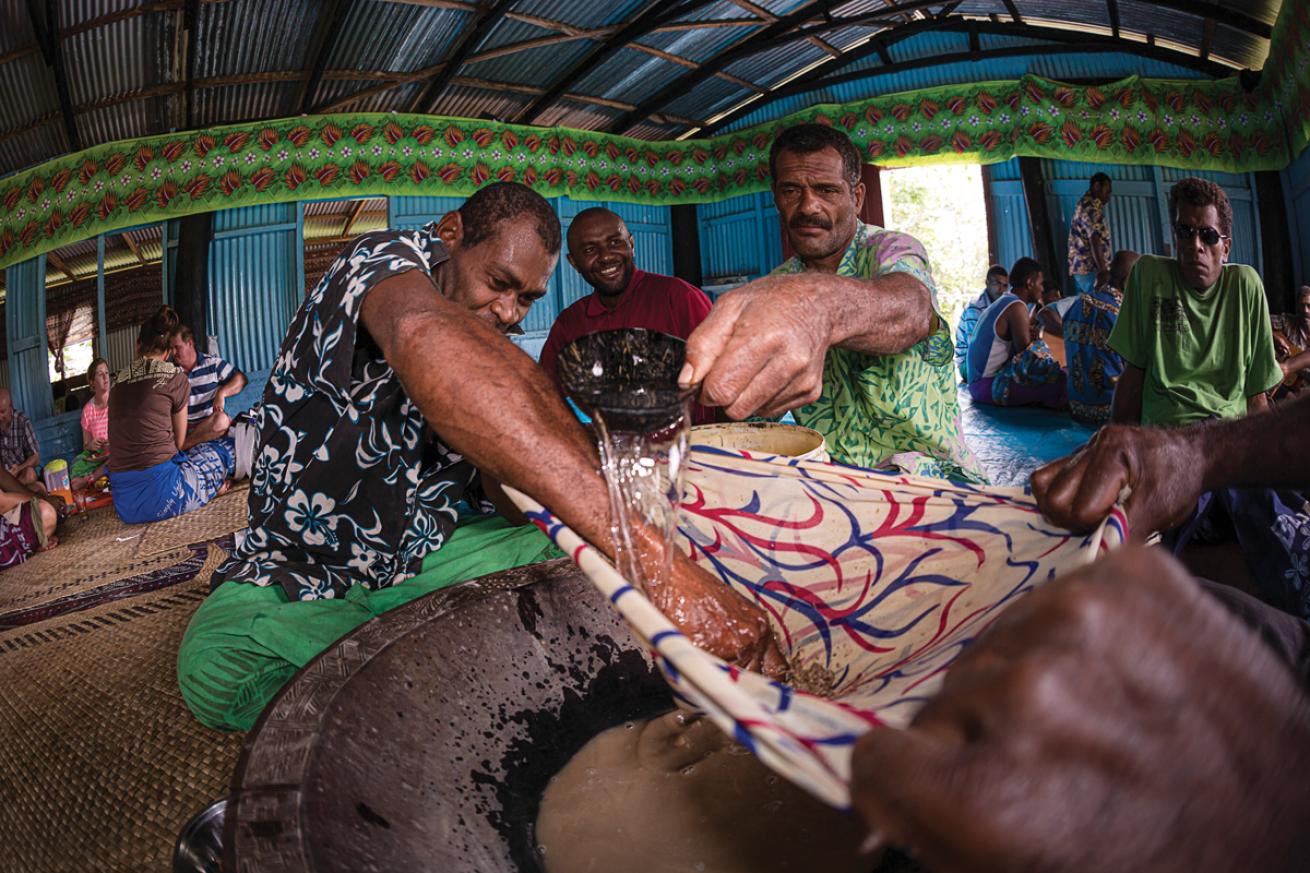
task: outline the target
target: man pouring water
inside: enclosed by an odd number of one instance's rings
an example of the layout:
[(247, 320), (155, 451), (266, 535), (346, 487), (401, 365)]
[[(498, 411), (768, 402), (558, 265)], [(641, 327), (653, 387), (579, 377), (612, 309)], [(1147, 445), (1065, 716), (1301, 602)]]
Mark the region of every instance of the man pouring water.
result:
[[(179, 682), (186, 704), (203, 723), (217, 729), (248, 730), (274, 695), (300, 667), (366, 620), (446, 585), (562, 554), (535, 528), (508, 523), (517, 513), (497, 484), (510, 483), (550, 508), (571, 528), (611, 556), (610, 503), (594, 444), (562, 401), (544, 371), (505, 337), (545, 292), (561, 248), (560, 224), (549, 202), (521, 184), (494, 184), (481, 189), (456, 210), (417, 231), (386, 231), (364, 235), (346, 247), (293, 319), (259, 408), (259, 445), (251, 477), (247, 523), (229, 560), (214, 575), (215, 589), (193, 616), (179, 652)], [(758, 667), (780, 664), (764, 614), (678, 552), (653, 600), (701, 646), (727, 659)], [(460, 501), (502, 508), (502, 515), (460, 523)], [(665, 543), (655, 535), (642, 554), (661, 555)]]

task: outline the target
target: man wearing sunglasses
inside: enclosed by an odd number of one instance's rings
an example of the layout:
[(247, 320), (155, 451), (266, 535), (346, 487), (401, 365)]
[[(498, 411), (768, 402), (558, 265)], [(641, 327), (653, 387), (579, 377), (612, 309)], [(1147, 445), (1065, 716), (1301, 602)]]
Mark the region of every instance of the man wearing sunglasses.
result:
[[(1115, 391), (1112, 414), (1114, 422), (1175, 427), (1213, 419), (1233, 419), (1267, 406), (1265, 394), (1284, 377), (1276, 359), (1264, 288), (1258, 275), (1250, 266), (1226, 264), (1232, 243), (1232, 210), (1226, 194), (1215, 183), (1186, 177), (1170, 191), (1169, 206), (1177, 258), (1143, 255), (1133, 270), (1125, 288), (1122, 310), (1108, 342), (1126, 363)], [(1304, 559), (1284, 533), (1289, 525), (1309, 524), (1304, 493), (1288, 489), (1226, 488), (1202, 493), (1194, 512), (1179, 526), (1164, 533), (1166, 545), (1200, 572), (1216, 572), (1216, 562), (1226, 561), (1239, 584), (1272, 605), (1302, 617), (1310, 615), (1310, 585)]]

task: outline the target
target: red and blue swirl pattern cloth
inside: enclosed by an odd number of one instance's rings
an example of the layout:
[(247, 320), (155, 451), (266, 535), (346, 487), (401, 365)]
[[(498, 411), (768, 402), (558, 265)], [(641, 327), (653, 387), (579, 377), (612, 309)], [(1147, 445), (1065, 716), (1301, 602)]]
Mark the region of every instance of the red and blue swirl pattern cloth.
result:
[(849, 806), (850, 751), (861, 733), (879, 726), (903, 727), (935, 692), (952, 661), (1001, 611), (1034, 588), (1126, 539), (1125, 517), (1117, 510), (1093, 535), (1074, 534), (1047, 523), (1024, 489), (982, 487), (814, 462), (796, 462), (701, 446), (691, 453), (681, 519), (680, 545), (699, 563), (766, 609), (792, 668), (831, 677), (831, 693), (819, 697), (723, 663), (696, 648), (594, 550), (539, 506), (523, 503), (531, 516), (571, 556), (652, 646), (675, 693), (710, 716), (776, 770), (835, 806)]

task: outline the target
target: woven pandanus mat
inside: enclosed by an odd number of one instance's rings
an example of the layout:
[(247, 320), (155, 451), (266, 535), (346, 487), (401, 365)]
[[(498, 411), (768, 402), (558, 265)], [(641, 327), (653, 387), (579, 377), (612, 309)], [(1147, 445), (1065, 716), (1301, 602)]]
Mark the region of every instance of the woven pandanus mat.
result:
[(190, 557), (192, 550), (184, 548), (158, 551), (143, 560), (136, 555), (145, 528), (123, 524), (110, 507), (75, 515), (63, 522), (58, 529), (59, 545), (54, 549), (33, 554), (23, 563), (0, 572), (0, 626), (7, 624), (4, 616), (87, 594), (130, 578), (176, 565)]
[(167, 871), (178, 831), (189, 818), (213, 800), (226, 794), (243, 735), (214, 732), (198, 724), (184, 706), (175, 679), (176, 656), (187, 622), (207, 593), (209, 576), (225, 554), (212, 546), (203, 569), (191, 582), (0, 633), (0, 797), (0, 866), (8, 873), (61, 873), (65, 871)]
[(215, 540), (246, 527), (247, 521), (248, 479), (227, 493), (216, 498), (204, 507), (183, 515), (146, 525), (134, 554), (138, 559), (165, 552), (169, 552), (189, 545)]

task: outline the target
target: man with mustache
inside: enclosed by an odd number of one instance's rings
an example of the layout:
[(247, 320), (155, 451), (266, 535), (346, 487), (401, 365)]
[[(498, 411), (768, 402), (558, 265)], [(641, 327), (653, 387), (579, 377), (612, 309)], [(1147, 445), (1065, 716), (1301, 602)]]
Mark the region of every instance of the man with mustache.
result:
[(723, 295), (688, 343), (688, 362), (679, 380), (685, 384), (702, 383), (701, 402), (724, 407), (731, 418), (792, 412), (799, 423), (822, 432), (834, 461), (865, 467), (894, 466), (913, 474), (983, 483), (985, 476), (960, 433), (951, 331), (939, 312), (927, 254), (914, 237), (863, 223), (857, 217), (865, 196), (860, 153), (844, 133), (819, 124), (800, 124), (779, 132), (771, 148), (770, 164), (775, 202), (795, 256), (768, 276)]
[[(1206, 180), (1188, 177), (1175, 184), (1168, 197), (1177, 259), (1145, 255), (1135, 265), (1126, 284), (1121, 312), (1109, 338), (1110, 347), (1124, 358), (1125, 369), (1115, 389), (1112, 412), (1114, 422), (1174, 427), (1216, 419), (1236, 418), (1267, 407), (1266, 392), (1282, 381), (1283, 373), (1276, 358), (1265, 294), (1259, 275), (1250, 266), (1226, 264), (1232, 245), (1232, 208), (1222, 188)], [(1295, 489), (1219, 488), (1202, 493), (1195, 510), (1177, 527), (1164, 533), (1166, 544), (1198, 573), (1214, 573), (1217, 561), (1232, 559), (1224, 574), (1266, 602), (1300, 617), (1310, 617), (1310, 575), (1304, 554), (1282, 532), (1310, 521), (1304, 493)]]
[[(255, 416), (260, 441), (251, 478), (247, 529), (239, 533), (232, 555), (213, 575), (213, 591), (193, 616), (178, 653), (178, 676), (183, 699), (201, 722), (216, 729), (248, 730), (268, 702), (301, 666), (368, 619), (447, 585), (560, 554), (535, 527), (511, 524), (522, 519), (496, 483), (506, 480), (546, 505), (583, 537), (612, 556), (608, 494), (593, 444), (536, 364), (505, 338), (545, 293), (562, 244), (558, 218), (548, 201), (523, 185), (498, 183), (481, 188), (458, 209), (416, 231), (383, 231), (364, 235), (345, 248), (293, 319)], [(775, 671), (780, 662), (764, 615), (678, 552), (667, 575), (647, 593), (698, 644), (727, 659)], [(460, 501), (503, 509), (501, 515), (460, 523)], [(643, 553), (657, 560), (662, 542)]]
[[(596, 207), (578, 212), (567, 230), (568, 261), (594, 291), (566, 308), (555, 321), (538, 360), (556, 384), (560, 384), (556, 364), (559, 352), (579, 337), (601, 331), (622, 328), (643, 328), (662, 332), (685, 340), (710, 312), (711, 304), (704, 292), (681, 279), (638, 270), (634, 262), (634, 240), (623, 219), (608, 209)], [(712, 411), (696, 404), (692, 414), (694, 424), (712, 422), (717, 418)]]

